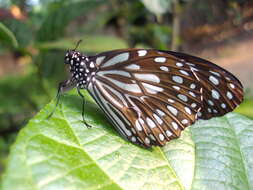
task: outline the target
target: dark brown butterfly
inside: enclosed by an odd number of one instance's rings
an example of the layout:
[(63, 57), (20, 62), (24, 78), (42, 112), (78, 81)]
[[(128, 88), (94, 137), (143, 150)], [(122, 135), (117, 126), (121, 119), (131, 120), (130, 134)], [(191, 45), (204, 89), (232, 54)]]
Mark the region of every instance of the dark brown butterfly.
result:
[(66, 53), (65, 62), (70, 67), (71, 77), (70, 79), (60, 84), (58, 94), (70, 88), (76, 87), (81, 96), (80, 89), (87, 89), (90, 94), (95, 100), (121, 135), (133, 143), (146, 147), (150, 147), (153, 145), (163, 146), (167, 142), (180, 136), (181, 131), (199, 119), (208, 119), (212, 117), (221, 116), (235, 109), (243, 101), (243, 87), (239, 80), (229, 72), (222, 68), (206, 60), (186, 54), (168, 51), (137, 49), (122, 49), (102, 53), (94, 56), (87, 56), (75, 50), (71, 50)]

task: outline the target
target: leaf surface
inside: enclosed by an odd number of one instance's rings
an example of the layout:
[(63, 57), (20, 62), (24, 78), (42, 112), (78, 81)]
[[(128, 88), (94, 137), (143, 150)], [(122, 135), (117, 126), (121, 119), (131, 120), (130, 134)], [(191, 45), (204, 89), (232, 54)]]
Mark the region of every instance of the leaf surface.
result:
[(253, 121), (243, 116), (234, 113), (207, 121), (200, 121), (183, 132), (181, 138), (170, 142), (163, 148), (144, 149), (127, 142), (119, 136), (97, 106), (89, 100), (85, 106), (85, 118), (92, 128), (85, 127), (81, 120), (81, 99), (74, 94), (63, 96), (60, 104), (52, 118), (46, 119), (53, 108), (54, 102), (48, 105), (30, 121), (20, 133), (11, 151), (7, 169), (3, 178), (3, 190), (10, 189), (14, 190), (24, 189), (28, 190), (33, 189), (37, 190), (66, 189), (70, 190), (83, 189), (126, 189), (145, 190), (154, 189), (158, 190), (207, 189), (253, 189)]

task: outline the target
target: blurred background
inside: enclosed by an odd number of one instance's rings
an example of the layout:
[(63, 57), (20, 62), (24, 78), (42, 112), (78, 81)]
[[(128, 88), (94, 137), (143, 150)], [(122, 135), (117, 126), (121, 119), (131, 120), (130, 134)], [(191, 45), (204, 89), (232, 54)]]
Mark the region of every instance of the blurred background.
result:
[(234, 73), (242, 82), (245, 88), (245, 102), (235, 111), (253, 118), (253, 88), (252, 84), (253, 78), (253, 1), (247, 0), (136, 0), (129, 1), (121, 0), (28, 0), (0, 0), (0, 177), (4, 169), (11, 144), (15, 141), (18, 131), (41, 109), (55, 97), (58, 83), (67, 77), (67, 73), (63, 61), (66, 50), (73, 49), (79, 39), (83, 40), (78, 49), (90, 55), (107, 50), (131, 47), (166, 49), (185, 52), (210, 60)]

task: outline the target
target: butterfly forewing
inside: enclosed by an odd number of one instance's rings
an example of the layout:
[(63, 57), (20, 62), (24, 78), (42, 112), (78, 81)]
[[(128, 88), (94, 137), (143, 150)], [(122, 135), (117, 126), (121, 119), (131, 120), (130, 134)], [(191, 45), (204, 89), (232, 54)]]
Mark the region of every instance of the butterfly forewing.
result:
[(203, 104), (202, 109), (199, 113), (199, 118), (204, 119), (208, 119), (217, 116), (221, 116), (233, 110), (242, 102), (243, 96), (243, 89), (242, 85), (238, 79), (229, 72), (222, 68), (206, 60), (196, 57), (181, 53), (176, 52), (164, 51), (184, 60), (189, 64), (196, 75), (196, 78), (199, 79), (200, 84), (203, 88)]
[(134, 143), (148, 147), (154, 145), (164, 145), (167, 141), (180, 136), (181, 131), (186, 127), (192, 124), (198, 119), (207, 119), (214, 116), (220, 116), (234, 109), (242, 100), (243, 96), (242, 87), (240, 83), (233, 75), (214, 64), (205, 60), (184, 54), (178, 54), (174, 52), (165, 51), (134, 49), (126, 49), (102, 53), (88, 58), (95, 63), (98, 70), (92, 79), (88, 86), (88, 90), (122, 136)]

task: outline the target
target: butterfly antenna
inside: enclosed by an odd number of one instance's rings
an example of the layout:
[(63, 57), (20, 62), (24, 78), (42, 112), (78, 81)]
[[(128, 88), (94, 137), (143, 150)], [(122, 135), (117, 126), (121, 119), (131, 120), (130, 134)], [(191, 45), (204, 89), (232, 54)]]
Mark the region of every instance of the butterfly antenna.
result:
[(82, 41), (81, 38), (77, 43), (75, 48), (74, 51), (77, 49)]

